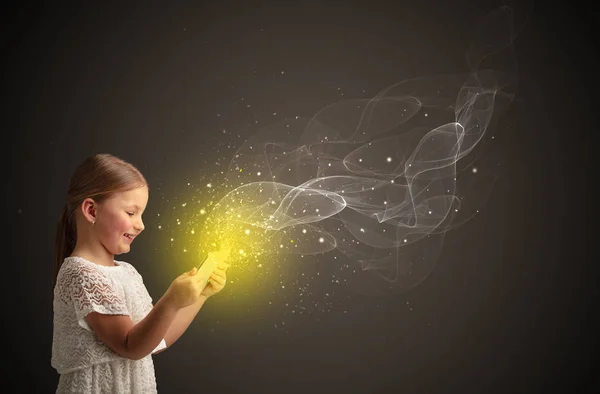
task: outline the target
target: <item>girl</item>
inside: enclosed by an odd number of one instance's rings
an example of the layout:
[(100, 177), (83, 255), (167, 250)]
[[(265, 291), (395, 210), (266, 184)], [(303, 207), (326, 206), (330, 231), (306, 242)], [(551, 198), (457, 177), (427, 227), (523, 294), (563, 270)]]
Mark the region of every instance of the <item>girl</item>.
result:
[(225, 287), (228, 264), (220, 262), (206, 286), (202, 289), (202, 278), (195, 268), (177, 277), (154, 306), (139, 273), (130, 263), (115, 260), (113, 256), (129, 252), (132, 242), (144, 229), (142, 216), (148, 200), (148, 185), (145, 178), (133, 165), (109, 154), (99, 154), (87, 159), (76, 168), (69, 185), (67, 202), (58, 223), (55, 258), (53, 307), (54, 313), (54, 327), (51, 364), (60, 374), (57, 393), (157, 393), (152, 355), (169, 347), (185, 332), (206, 300)]

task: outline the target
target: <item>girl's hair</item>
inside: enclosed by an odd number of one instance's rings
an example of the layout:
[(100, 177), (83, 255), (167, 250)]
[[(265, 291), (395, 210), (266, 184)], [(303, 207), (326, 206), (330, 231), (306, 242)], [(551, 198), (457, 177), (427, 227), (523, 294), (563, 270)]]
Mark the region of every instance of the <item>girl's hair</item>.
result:
[(71, 178), (67, 194), (67, 200), (58, 221), (55, 243), (54, 280), (53, 287), (56, 283), (57, 276), (64, 259), (72, 253), (77, 241), (77, 231), (75, 213), (86, 198), (91, 198), (100, 203), (115, 193), (126, 191), (149, 184), (138, 169), (131, 164), (119, 158), (109, 154), (97, 154), (84, 160), (75, 170)]

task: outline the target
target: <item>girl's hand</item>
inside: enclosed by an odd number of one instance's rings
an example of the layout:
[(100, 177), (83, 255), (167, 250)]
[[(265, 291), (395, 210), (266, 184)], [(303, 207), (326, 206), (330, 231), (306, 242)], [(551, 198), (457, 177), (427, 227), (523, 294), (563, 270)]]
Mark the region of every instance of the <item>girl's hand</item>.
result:
[(202, 291), (202, 278), (197, 273), (197, 268), (194, 267), (193, 269), (182, 274), (173, 281), (166, 293), (173, 304), (178, 309), (180, 309), (195, 303), (200, 299)]
[(224, 287), (226, 283), (226, 272), (230, 265), (222, 262), (217, 268), (211, 275), (208, 281), (206, 286), (202, 292), (202, 295), (208, 298), (208, 297), (212, 296), (221, 291)]

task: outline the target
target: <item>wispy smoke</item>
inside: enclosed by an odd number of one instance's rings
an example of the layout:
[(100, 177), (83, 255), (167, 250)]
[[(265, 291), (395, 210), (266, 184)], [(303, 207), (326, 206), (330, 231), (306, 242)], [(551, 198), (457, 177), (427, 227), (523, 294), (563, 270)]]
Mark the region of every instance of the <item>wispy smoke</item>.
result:
[(456, 188), (460, 171), (457, 163), (474, 150), (514, 97), (516, 82), (516, 65), (512, 51), (512, 8), (502, 7), (487, 16), (475, 34), (467, 55), (467, 63), (472, 70), (467, 74), (412, 78), (390, 86), (371, 99), (344, 100), (328, 106), (309, 119), (297, 119), (276, 125), (251, 138), (239, 149), (229, 166), (228, 179), (239, 179), (241, 186), (230, 192), (218, 205), (224, 209), (235, 209), (235, 221), (268, 230), (269, 244), (286, 252), (307, 255), (338, 250), (355, 263), (347, 277), (349, 281), (369, 293), (406, 291), (421, 282), (428, 276), (438, 259), (446, 232), (469, 219), (470, 215), (463, 215), (463, 204), (470, 204), (466, 212), (473, 212), (479, 208), (477, 198), (464, 194)]

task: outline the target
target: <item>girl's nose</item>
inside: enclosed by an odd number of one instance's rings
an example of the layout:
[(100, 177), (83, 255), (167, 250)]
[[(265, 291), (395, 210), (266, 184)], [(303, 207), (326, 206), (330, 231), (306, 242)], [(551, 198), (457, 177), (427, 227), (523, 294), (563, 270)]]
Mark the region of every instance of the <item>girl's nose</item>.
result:
[(140, 221), (136, 227), (136, 228), (138, 232), (142, 232), (145, 228), (145, 227), (142, 221)]

